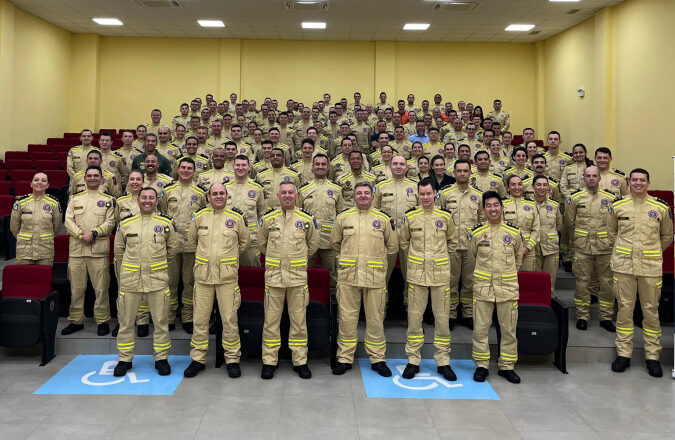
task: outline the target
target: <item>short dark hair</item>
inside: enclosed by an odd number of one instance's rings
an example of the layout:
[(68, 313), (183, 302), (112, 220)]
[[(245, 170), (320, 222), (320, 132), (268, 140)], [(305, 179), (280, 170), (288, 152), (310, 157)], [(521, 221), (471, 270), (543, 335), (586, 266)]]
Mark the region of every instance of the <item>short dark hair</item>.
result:
[(611, 150), (607, 147), (600, 147), (595, 150), (594, 155), (596, 155), (599, 153), (603, 153), (608, 154), (611, 158), (612, 156)]
[(155, 198), (159, 197), (157, 192), (154, 188), (150, 187), (143, 187), (139, 192), (139, 197), (141, 193), (145, 191), (151, 191), (155, 194)]
[(179, 163), (183, 163), (183, 162), (192, 164), (194, 169), (196, 166), (195, 162), (192, 158), (188, 157), (184, 157), (179, 160)]
[(313, 157), (312, 161), (314, 164), (314, 161), (318, 158), (325, 158), (330, 164), (330, 160), (327, 155), (326, 155), (322, 153), (318, 153)]
[(99, 138), (100, 140), (100, 137), (106, 136), (111, 138), (112, 140), (112, 134), (109, 132), (107, 131), (103, 131), (105, 132), (100, 133)]
[(502, 198), (497, 192), (493, 191), (486, 191), (482, 196), (482, 207), (485, 208), (485, 204), (487, 200), (492, 198), (496, 198), (501, 206), (503, 206), (503, 202)]
[(235, 161), (238, 160), (244, 160), (248, 163), (250, 163), (248, 156), (241, 154), (237, 154), (234, 159)]
[(534, 186), (538, 180), (539, 180), (543, 179), (547, 181), (548, 184), (548, 177), (547, 177), (543, 175), (536, 175), (538, 176), (534, 176), (532, 182), (532, 186)]
[(547, 163), (546, 157), (542, 154), (540, 153), (536, 153), (532, 158), (532, 162), (535, 162), (533, 161), (540, 158), (544, 159), (545, 163)]
[(91, 155), (89, 154), (94, 154), (99, 156), (99, 159), (102, 159), (102, 154), (99, 150), (95, 149), (93, 149), (87, 153), (87, 156)]
[(465, 159), (457, 159), (454, 164), (453, 169), (456, 170), (458, 164), (466, 164), (469, 166), (469, 170), (471, 169), (471, 165), (469, 161)]
[(648, 171), (642, 168), (634, 168), (629, 174), (629, 178), (631, 178), (633, 173), (639, 173), (644, 174), (647, 176), (647, 180), (649, 183), (650, 179), (650, 175)]
[(474, 160), (477, 160), (477, 156), (480, 154), (484, 154), (488, 156), (488, 160), (490, 156), (489, 153), (485, 150), (478, 150), (474, 155)]
[(100, 166), (90, 165), (92, 166), (88, 166), (85, 171), (85, 176), (87, 172), (92, 169), (98, 171), (99, 175), (103, 176), (102, 170)]
[(526, 156), (527, 154), (527, 153), (526, 149), (520, 146), (514, 148), (511, 154), (511, 157), (514, 158), (516, 153), (519, 151), (522, 151)]
[(419, 181), (417, 185), (418, 190), (419, 192), (419, 188), (425, 186), (431, 186), (435, 191), (434, 186), (432, 181), (429, 177), (425, 177)]

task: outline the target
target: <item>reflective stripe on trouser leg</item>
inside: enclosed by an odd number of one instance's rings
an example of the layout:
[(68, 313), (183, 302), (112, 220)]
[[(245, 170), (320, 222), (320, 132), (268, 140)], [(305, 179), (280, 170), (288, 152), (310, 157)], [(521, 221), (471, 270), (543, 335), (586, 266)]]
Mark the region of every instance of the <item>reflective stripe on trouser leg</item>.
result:
[(86, 257), (87, 272), (89, 273), (92, 285), (95, 291), (94, 317), (97, 324), (107, 323), (110, 319), (109, 295), (110, 277), (110, 269), (109, 256), (103, 257)]
[(137, 312), (136, 321), (137, 325), (148, 325), (150, 321), (150, 309), (147, 297), (143, 295)]
[(343, 283), (338, 283), (337, 288), (338, 314), (339, 323), (338, 340), (337, 361), (343, 363), (352, 364), (358, 340), (357, 328), (362, 294), (366, 289), (364, 288), (346, 285)]
[(364, 302), (364, 306), (366, 318), (366, 329), (364, 343), (366, 351), (369, 356), (372, 363), (380, 362), (386, 360), (386, 342), (383, 327), (383, 323), (387, 298), (387, 293), (386, 288), (363, 288)]
[(549, 272), (551, 279), (551, 297), (555, 299), (555, 285), (559, 258), (559, 254), (553, 254), (545, 256), (541, 255), (537, 255), (537, 259), (538, 271)]
[(262, 358), (263, 364), (272, 365), (276, 365), (278, 360), (278, 351), (281, 345), (280, 326), (280, 322), (286, 296), (286, 288), (280, 288), (265, 286), (264, 309), (264, 322), (262, 348)]
[(169, 355), (169, 351), (171, 347), (171, 340), (168, 328), (168, 321), (170, 297), (170, 290), (168, 285), (163, 289), (145, 293), (145, 295), (148, 301), (153, 322), (153, 356), (155, 361), (160, 360), (167, 359)]
[(489, 334), (489, 329), (492, 323), (492, 316), (495, 303), (491, 301), (476, 300), (474, 303), (474, 327), (472, 339), (472, 357), (477, 367), (489, 368), (490, 354), (490, 348), (488, 340)]
[(435, 318), (434, 341), (434, 345), (436, 349), (434, 356), (437, 366), (449, 365), (450, 361), (451, 341), (451, 336), (449, 328), (449, 315), (450, 289), (446, 286), (431, 286), (431, 292), (432, 310)]
[(82, 324), (84, 321), (84, 312), (83, 308), (84, 304), (84, 296), (87, 285), (87, 274), (85, 257), (70, 257), (68, 262), (67, 273), (71, 288), (71, 299), (68, 320), (76, 324)]
[(595, 280), (599, 287), (597, 291), (599, 303), (599, 312), (600, 320), (612, 320), (614, 307), (614, 288), (612, 284), (612, 274), (610, 266), (611, 254), (592, 255), (576, 252), (574, 256), (574, 261), (573, 272), (576, 278), (576, 285), (574, 302), (577, 310), (577, 319), (590, 320), (590, 306), (592, 289), (592, 284)]
[(306, 310), (309, 303), (309, 294), (308, 285), (291, 287), (286, 289), (286, 294), (289, 314), (290, 326), (288, 340), (289, 347), (292, 355), (292, 361), (294, 366), (303, 365), (307, 363), (307, 350), (308, 336), (306, 322)]
[(594, 256), (577, 252), (574, 257), (573, 268), (573, 273), (576, 278), (576, 282), (574, 298), (574, 302), (576, 309), (576, 315), (577, 319), (590, 320), (590, 306), (591, 302), (590, 293), (588, 289), (590, 277), (595, 263)]
[(597, 292), (599, 304), (599, 320), (613, 320), (615, 300), (615, 291), (612, 279), (612, 273), (610, 265), (611, 258), (611, 254), (604, 254), (595, 256), (595, 262), (594, 269), (589, 282), (589, 292), (593, 293), (594, 289), (593, 287), (596, 282), (598, 286)]
[(238, 317), (237, 312), (241, 303), (241, 296), (239, 287), (237, 283), (228, 283), (226, 284), (220, 284), (213, 286), (207, 286), (210, 288), (215, 288), (215, 293), (217, 297), (220, 315), (223, 324), (222, 341), (222, 346), (224, 350), (225, 363), (238, 363), (241, 356), (241, 346), (238, 325)]
[(207, 355), (209, 339), (209, 321), (213, 308), (215, 292), (214, 286), (196, 282), (193, 297), (194, 304), (193, 315), (193, 332), (190, 344), (192, 348), (190, 354), (192, 360), (205, 364)]
[(119, 312), (118, 317), (120, 327), (117, 336), (117, 345), (119, 361), (129, 362), (133, 361), (134, 353), (135, 338), (134, 325), (136, 316), (143, 294), (142, 292), (127, 292), (119, 291), (118, 294), (117, 304)]
[(498, 359), (498, 368), (504, 370), (513, 370), (518, 357), (518, 347), (516, 335), (516, 329), (518, 318), (518, 303), (516, 299), (512, 301), (505, 301), (496, 303), (497, 313), (501, 332), (500, 351), (500, 355)]
[(661, 328), (659, 318), (658, 309), (660, 298), (662, 282), (662, 277), (638, 277), (637, 281), (640, 303), (643, 314), (642, 329), (643, 327), (645, 358), (648, 360), (659, 360), (660, 353), (662, 348), (660, 341), (661, 333)]
[(185, 323), (193, 321), (194, 270), (195, 260), (195, 253), (186, 253), (188, 252), (182, 254), (182, 268), (181, 268), (183, 283), (183, 287), (181, 295), (181, 301), (182, 305), (181, 312), (181, 322)]
[(637, 278), (633, 275), (614, 273), (614, 278), (618, 303), (618, 307), (616, 325), (616, 342), (617, 355), (630, 358), (632, 356), (633, 346), (632, 340), (634, 333), (633, 313), (636, 300), (638, 283)]
[(405, 347), (405, 351), (408, 358), (408, 363), (416, 365), (420, 364), (421, 358), (420, 351), (424, 344), (424, 334), (422, 325), (423, 315), (427, 305), (429, 293), (429, 288), (427, 287), (410, 283), (408, 287), (408, 318), (407, 339)]

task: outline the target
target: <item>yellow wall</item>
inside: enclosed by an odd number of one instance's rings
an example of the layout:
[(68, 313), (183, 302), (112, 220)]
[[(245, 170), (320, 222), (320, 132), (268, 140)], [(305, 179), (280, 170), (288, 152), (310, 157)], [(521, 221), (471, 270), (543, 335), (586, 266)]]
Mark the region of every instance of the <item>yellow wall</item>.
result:
[(20, 10), (6, 0), (0, 0), (0, 10), (2, 17), (0, 32), (0, 90), (2, 109), (0, 120), (0, 151), (23, 147), (29, 143), (43, 143), (47, 137), (62, 134), (65, 130), (69, 106), (68, 95), (68, 87), (70, 71), (70, 33)]

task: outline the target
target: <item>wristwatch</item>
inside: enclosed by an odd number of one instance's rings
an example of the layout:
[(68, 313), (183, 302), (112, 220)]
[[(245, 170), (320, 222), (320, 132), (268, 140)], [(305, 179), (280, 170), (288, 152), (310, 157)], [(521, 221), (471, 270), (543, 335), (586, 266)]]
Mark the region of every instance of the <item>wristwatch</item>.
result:
[(98, 231), (94, 230), (95, 231), (92, 231), (93, 238), (95, 239), (97, 238), (99, 234)]

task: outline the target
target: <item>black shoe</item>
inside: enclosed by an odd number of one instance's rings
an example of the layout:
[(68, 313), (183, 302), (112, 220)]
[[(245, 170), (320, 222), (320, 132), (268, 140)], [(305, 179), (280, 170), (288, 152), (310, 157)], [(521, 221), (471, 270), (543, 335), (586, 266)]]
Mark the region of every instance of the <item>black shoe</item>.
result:
[(462, 324), (468, 328), (472, 330), (474, 329), (474, 322), (472, 317), (462, 318)]
[(205, 364), (193, 360), (190, 364), (184, 371), (184, 377), (189, 378), (194, 377), (201, 371), (205, 370)]
[(424, 323), (425, 323), (428, 325), (434, 325), (435, 323), (435, 318), (432, 312), (429, 314), (425, 314), (423, 318)]
[(415, 376), (420, 370), (419, 366), (414, 364), (408, 363), (405, 368), (401, 376), (405, 379), (413, 379)]
[(607, 331), (612, 333), (616, 333), (616, 328), (614, 324), (613, 324), (611, 320), (601, 320), (599, 323), (600, 327), (604, 328)]
[(169, 331), (174, 331), (176, 328), (175, 324), (169, 324), (168, 329), (169, 327)]
[(230, 363), (226, 364), (226, 366), (227, 371), (230, 378), (237, 378), (241, 376), (241, 372), (240, 365), (239, 363)]
[(298, 376), (302, 379), (309, 379), (313, 376), (307, 364), (306, 364), (301, 365), (292, 367), (294, 371), (298, 373)]
[(449, 318), (449, 329), (452, 330), (454, 329), (457, 319), (455, 318)]
[(498, 375), (505, 378), (508, 382), (515, 384), (517, 384), (521, 382), (521, 381), (520, 377), (516, 374), (514, 370), (498, 370)]
[(264, 379), (271, 379), (274, 377), (274, 373), (277, 367), (273, 365), (271, 365), (263, 364), (263, 365), (261, 373), (261, 378)]
[(132, 367), (132, 362), (119, 361), (115, 367), (113, 373), (115, 377), (121, 377), (126, 375), (127, 371), (129, 371)]
[(586, 320), (582, 319), (578, 319), (576, 323), (576, 328), (583, 331), (587, 330), (588, 325)]
[(149, 334), (149, 324), (146, 324), (142, 325), (138, 325), (137, 328), (137, 336), (140, 337), (147, 337)]
[(335, 366), (335, 367), (332, 368), (332, 374), (335, 375), (341, 375), (345, 374), (345, 372), (352, 369), (352, 364), (344, 363), (337, 362)]
[(620, 373), (625, 371), (626, 369), (630, 367), (630, 358), (625, 357), (621, 356), (617, 356), (617, 358), (612, 362), (611, 367), (612, 371)]
[(84, 324), (77, 324), (71, 323), (63, 329), (62, 330), (61, 334), (64, 335), (69, 335), (84, 329)]
[(486, 379), (489, 374), (489, 370), (485, 368), (481, 367), (477, 367), (475, 371), (473, 376), (473, 380), (476, 382), (485, 382)]
[(120, 327), (120, 326), (119, 322), (113, 329), (111, 333), (112, 337), (117, 337)]
[(98, 336), (105, 336), (109, 334), (110, 332), (109, 324), (108, 323), (104, 323), (102, 324), (98, 324), (97, 332)]
[(457, 377), (455, 373), (450, 366), (451, 365), (448, 365), (444, 366), (438, 366), (437, 368), (437, 372), (443, 376), (445, 380), (450, 381), (456, 381)]
[(159, 371), (158, 372), (160, 376), (166, 376), (171, 374), (171, 368), (167, 360), (165, 359), (161, 360), (155, 361), (155, 369)]
[(382, 361), (371, 364), (371, 368), (372, 370), (377, 372), (380, 376), (385, 377), (391, 377), (392, 374), (391, 371), (386, 364), (386, 362)]
[(564, 262), (564, 271), (568, 273), (571, 273), (572, 271), (572, 262)]
[(657, 377), (658, 378), (663, 376), (663, 371), (659, 361), (657, 360), (646, 360), (646, 364), (649, 375), (653, 377)]
[(193, 322), (185, 322), (181, 324), (185, 332), (189, 334), (193, 334)]

